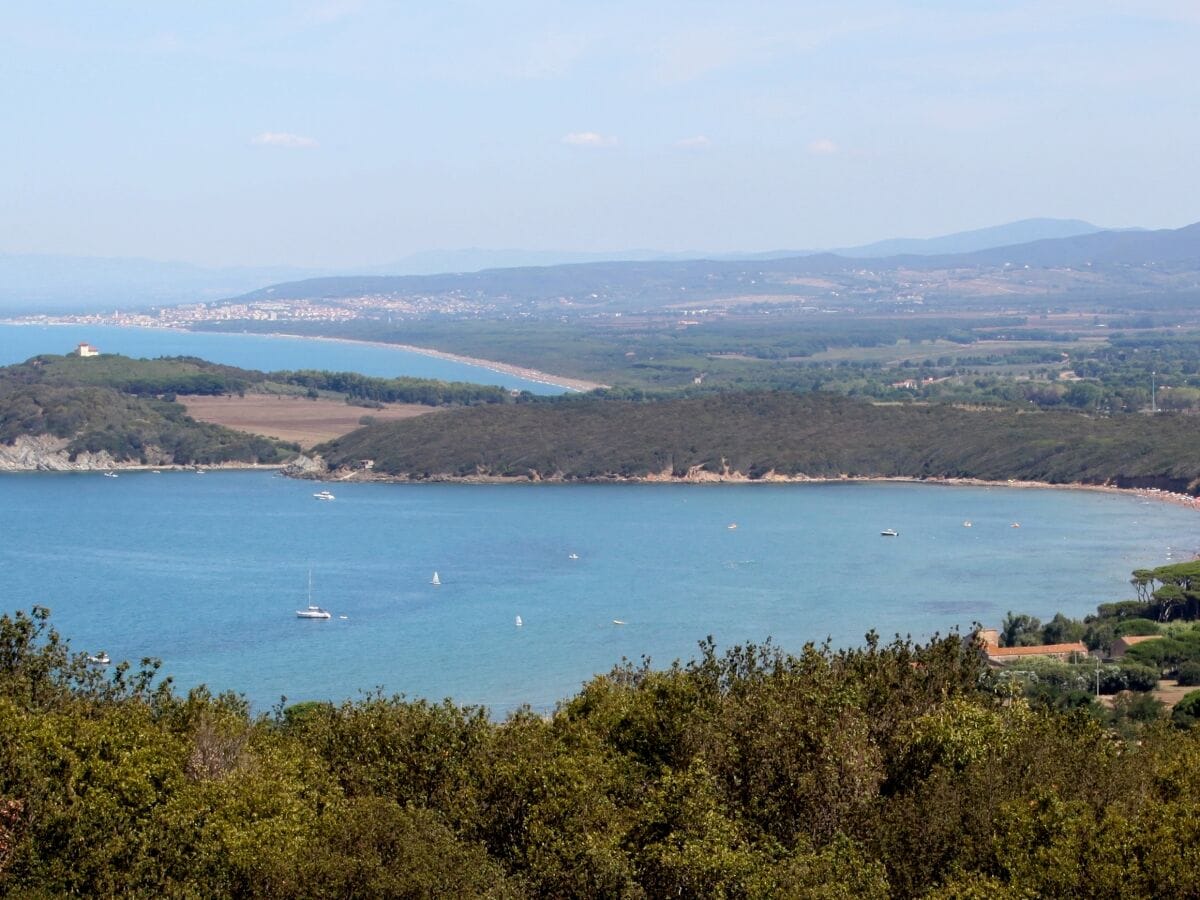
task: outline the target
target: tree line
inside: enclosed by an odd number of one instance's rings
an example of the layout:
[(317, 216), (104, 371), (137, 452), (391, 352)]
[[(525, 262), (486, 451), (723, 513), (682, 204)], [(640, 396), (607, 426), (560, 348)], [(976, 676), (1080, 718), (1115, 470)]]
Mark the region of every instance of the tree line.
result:
[(195, 689), (179, 695), (152, 660), (99, 668), (52, 629), (46, 609), (0, 617), (0, 891), (10, 895), (309, 897), (759, 897), (1186, 896), (1200, 891), (1191, 851), (1200, 835), (1200, 774), (1190, 762), (1200, 748), (1200, 733), (1187, 723), (1147, 722), (1126, 736), (1085, 712), (1029, 703), (988, 671), (977, 643), (954, 635), (918, 644), (868, 635), (865, 645), (846, 651), (808, 644), (793, 656), (768, 643), (719, 651), (707, 640), (694, 660), (662, 668), (628, 662), (590, 681), (546, 718), (521, 710), (498, 722), (481, 709), (373, 694), (349, 703), (280, 704), (271, 715), (252, 716), (241, 697)]
[(649, 402), (579, 398), (494, 409), (483, 407), (367, 427), (316, 448), (332, 466), (354, 466), (363, 459), (374, 459), (374, 471), (412, 478), (457, 477), (476, 475), (577, 479), (637, 478), (664, 472), (681, 478), (694, 468), (712, 474), (735, 472), (753, 479), (769, 475), (822, 477), (857, 476), (947, 477), (1167, 487), (1189, 491), (1200, 473), (1200, 421), (1187, 417), (1089, 417), (1071, 413), (965, 409), (948, 406), (886, 406), (824, 393), (725, 392), (713, 395)]

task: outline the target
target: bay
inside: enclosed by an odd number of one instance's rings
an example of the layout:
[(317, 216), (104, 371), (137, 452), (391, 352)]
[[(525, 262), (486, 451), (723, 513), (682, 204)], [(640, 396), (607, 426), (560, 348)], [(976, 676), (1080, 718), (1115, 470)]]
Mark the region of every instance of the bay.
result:
[[(1100, 602), (1130, 598), (1130, 570), (1190, 558), (1196, 550), (1195, 511), (1134, 496), (1099, 492), (872, 483), (784, 485), (431, 485), (335, 484), (335, 502), (315, 501), (313, 485), (257, 471), (208, 473), (26, 474), (0, 476), (0, 571), (4, 572), (2, 609), (50, 606), (55, 626), (79, 649), (106, 651), (115, 659), (159, 656), (177, 684), (243, 692), (261, 712), (280, 698), (346, 700), (373, 689), (488, 706), (499, 715), (525, 702), (543, 711), (622, 659), (649, 656), (659, 665), (695, 656), (697, 643), (711, 633), (722, 647), (769, 637), (789, 652), (828, 638), (837, 646), (859, 644), (868, 629), (920, 638), (977, 622), (997, 626), (1006, 611), (1086, 615)], [(311, 568), (314, 601), (333, 611), (331, 621), (299, 621)]]
[(563, 394), (563, 387), (478, 366), (381, 345), (367, 343), (251, 334), (217, 333), (110, 326), (58, 325), (17, 325), (0, 323), (0, 365), (15, 364), (39, 354), (65, 354), (84, 341), (104, 351), (139, 358), (185, 355), (234, 366), (265, 371), (292, 369), (323, 369), (333, 371), (351, 371), (370, 376), (387, 377), (405, 376), (493, 385), (540, 394)]

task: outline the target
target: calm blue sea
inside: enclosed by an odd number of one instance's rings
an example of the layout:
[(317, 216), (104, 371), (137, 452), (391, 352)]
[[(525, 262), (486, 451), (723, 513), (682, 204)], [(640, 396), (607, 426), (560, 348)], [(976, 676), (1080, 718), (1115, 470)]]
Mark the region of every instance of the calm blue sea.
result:
[[(51, 606), (55, 622), (77, 649), (105, 650), (116, 659), (158, 655), (179, 684), (239, 690), (262, 712), (279, 698), (340, 700), (370, 689), (487, 705), (499, 714), (524, 702), (544, 710), (620, 660), (648, 655), (661, 664), (695, 655), (696, 642), (711, 633), (722, 646), (772, 637), (789, 651), (830, 636), (836, 645), (857, 644), (868, 629), (923, 637), (977, 621), (995, 625), (1009, 608), (1047, 618), (1057, 610), (1081, 616), (1100, 602), (1130, 597), (1129, 571), (1190, 557), (1197, 548), (1195, 511), (1138, 498), (1090, 492), (879, 484), (708, 486), (647, 485), (531, 486), (338, 484), (332, 504), (312, 499), (319, 486), (258, 472), (11, 475), (0, 477), (0, 571), (4, 572), (2, 609)], [(315, 600), (335, 613), (331, 621), (298, 621), (311, 567)], [(880, 538), (882, 528), (896, 528), (899, 538)], [(428, 584), (436, 569), (443, 585)]]
[(172, 330), (92, 326), (34, 326), (0, 324), (0, 365), (16, 364), (41, 353), (67, 353), (81, 342), (89, 342), (103, 351), (134, 357), (152, 358), (162, 356), (189, 355), (224, 364), (266, 371), (309, 368), (356, 372), (379, 377), (411, 376), (496, 385), (543, 394), (563, 393), (563, 388), (502, 373), (479, 366), (468, 365), (393, 348), (366, 344), (244, 334), (191, 333)]

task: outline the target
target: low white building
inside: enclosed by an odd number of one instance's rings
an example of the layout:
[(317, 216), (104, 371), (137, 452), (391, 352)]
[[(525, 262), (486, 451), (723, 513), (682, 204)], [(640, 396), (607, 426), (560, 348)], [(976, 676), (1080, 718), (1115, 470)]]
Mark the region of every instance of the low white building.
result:
[(75, 350), (75, 354), (80, 357), (91, 357), (100, 355), (100, 350), (85, 342), (79, 344)]

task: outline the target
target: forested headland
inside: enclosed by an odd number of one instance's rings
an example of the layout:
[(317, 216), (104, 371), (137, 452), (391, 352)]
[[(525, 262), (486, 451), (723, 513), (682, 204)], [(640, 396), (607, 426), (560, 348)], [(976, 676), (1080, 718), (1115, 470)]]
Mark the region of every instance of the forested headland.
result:
[(721, 654), (707, 641), (694, 660), (663, 668), (625, 663), (591, 681), (547, 718), (521, 710), (498, 722), (481, 709), (371, 694), (351, 703), (280, 704), (272, 715), (253, 716), (238, 696), (175, 692), (152, 660), (101, 668), (50, 628), (46, 610), (0, 616), (0, 892), (10, 896), (66, 895), (288, 897), (862, 897), (1194, 896), (1200, 889), (1194, 853), (1200, 839), (1200, 733), (1188, 718), (1120, 717), (1028, 696), (987, 668), (980, 645), (955, 635), (919, 644), (899, 639), (839, 651), (809, 644), (793, 656), (770, 645), (735, 647)]
[(1149, 486), (1194, 492), (1200, 472), (1200, 420), (1184, 416), (1091, 417), (1077, 413), (962, 408), (948, 405), (912, 406), (880, 405), (824, 393), (749, 392), (640, 403), (582, 398), (512, 406), (504, 409), (474, 408), (400, 422), (374, 424), (317, 448), (330, 467), (353, 471), (371, 459), (370, 474), (417, 479), (485, 476), (568, 480), (739, 475), (752, 480), (770, 477), (872, 477), (955, 478)]
[[(82, 459), (96, 459), (105, 464), (180, 465), (240, 463), (278, 464), (296, 456), (298, 445), (195, 420), (176, 399), (185, 396), (259, 393), (286, 396), (333, 399), (369, 409), (400, 402), (435, 406), (508, 403), (529, 399), (498, 387), (411, 378), (374, 378), (353, 373), (306, 371), (267, 373), (216, 364), (190, 357), (135, 359), (113, 354), (90, 357), (46, 355), (0, 369), (0, 449), (22, 443), (0, 463), (12, 468), (69, 468)], [(29, 444), (35, 438), (46, 438), (46, 442)]]

